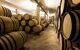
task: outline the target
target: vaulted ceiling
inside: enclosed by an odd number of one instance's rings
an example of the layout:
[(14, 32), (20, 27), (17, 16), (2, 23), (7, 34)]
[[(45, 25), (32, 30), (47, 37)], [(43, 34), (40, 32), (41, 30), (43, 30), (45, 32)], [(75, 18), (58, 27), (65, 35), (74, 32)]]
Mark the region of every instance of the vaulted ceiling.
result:
[[(31, 2), (31, 0), (4, 0), (6, 1), (21, 8), (26, 10), (32, 12), (36, 11), (37, 5), (35, 2)], [(50, 11), (53, 9), (55, 12), (55, 9), (59, 6), (60, 2), (60, 0), (39, 0), (48, 7), (46, 8), (51, 10)]]

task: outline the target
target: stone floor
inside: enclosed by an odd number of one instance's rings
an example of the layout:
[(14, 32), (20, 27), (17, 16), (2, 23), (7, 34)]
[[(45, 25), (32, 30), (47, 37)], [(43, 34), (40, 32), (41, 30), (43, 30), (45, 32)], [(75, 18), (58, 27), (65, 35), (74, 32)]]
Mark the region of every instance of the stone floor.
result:
[(60, 49), (59, 45), (60, 47), (59, 42), (57, 38), (57, 33), (55, 33), (55, 31), (53, 27), (51, 26), (49, 26), (49, 27), (45, 29), (45, 30), (40, 33), (40, 35), (36, 35), (36, 36), (30, 34), (29, 36), (28, 34), (28, 39), (24, 46), (25, 47), (27, 48), (24, 50), (60, 50), (59, 47)]

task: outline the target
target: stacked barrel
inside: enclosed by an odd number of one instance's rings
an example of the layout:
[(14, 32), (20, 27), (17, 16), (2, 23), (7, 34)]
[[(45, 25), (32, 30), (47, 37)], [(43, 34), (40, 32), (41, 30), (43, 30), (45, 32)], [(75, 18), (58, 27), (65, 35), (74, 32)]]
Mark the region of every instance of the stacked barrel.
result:
[[(60, 6), (58, 8), (57, 15), (56, 15), (58, 18), (59, 23), (57, 24), (59, 25), (58, 28), (59, 26), (58, 32), (58, 36), (60, 40), (60, 45), (61, 43), (60, 47), (61, 45), (60, 50), (71, 50), (69, 49), (74, 50), (76, 50), (76, 47), (79, 48), (80, 48), (80, 16), (79, 18), (80, 14), (80, 0), (61, 0)], [(79, 50), (80, 50), (80, 49), (79, 49)]]
[[(16, 18), (12, 17), (11, 11), (9, 9), (2, 6), (0, 6), (0, 50), (18, 50), (23, 47), (25, 42), (26, 42), (27, 38), (27, 34), (23, 31), (19, 31), (19, 22)], [(16, 17), (15, 14), (14, 16)]]
[(4, 36), (0, 36), (0, 49), (3, 50), (19, 50), (22, 46), (23, 48), (23, 46), (26, 41), (27, 37), (25, 32), (21, 31), (16, 31), (18, 32), (13, 32), (5, 34)]
[(18, 20), (8, 17), (2, 16), (0, 16), (0, 34), (4, 34), (14, 31), (18, 31), (19, 27), (19, 23)]
[(28, 34), (26, 33), (39, 34), (39, 32), (41, 32), (44, 28), (48, 26), (47, 22), (46, 22), (42, 20), (40, 24), (39, 25), (39, 21), (35, 18), (36, 17), (28, 14), (20, 15), (22, 14), (12, 15), (12, 14), (10, 10), (9, 9), (2, 6), (0, 6), (0, 49), (3, 50), (17, 50), (21, 49), (24, 45), (25, 41), (26, 42), (28, 37), (27, 36)]
[(3, 50), (19, 50), (22, 46), (23, 48), (23, 46), (27, 39), (27, 35), (24, 31), (20, 31), (18, 30), (19, 28), (19, 21), (17, 19), (4, 16), (0, 16), (0, 49)]
[[(20, 15), (22, 14), (12, 15), (11, 11), (7, 8), (2, 6), (0, 6), (0, 17), (1, 15), (0, 20), (0, 25), (1, 31), (0, 29), (0, 34), (4, 34), (3, 33), (5, 34), (10, 32), (19, 30), (20, 31), (25, 31), (27, 33), (38, 33), (42, 31), (43, 29), (44, 31), (44, 28), (48, 26), (48, 24), (45, 20), (41, 20), (40, 24), (38, 19), (36, 19), (36, 16), (33, 16), (29, 14)], [(5, 16), (5, 17), (4, 18), (4, 16)]]
[(1, 6), (0, 7), (0, 16), (4, 16), (11, 17), (12, 15), (11, 10), (5, 7)]
[(46, 21), (45, 24), (43, 21), (40, 25), (37, 19), (35, 18), (36, 17), (28, 14), (24, 14), (24, 15), (19, 14), (17, 15), (12, 17), (12, 18), (16, 18), (19, 22), (19, 31), (25, 31), (26, 33), (30, 33), (37, 34), (43, 30), (47, 25)]

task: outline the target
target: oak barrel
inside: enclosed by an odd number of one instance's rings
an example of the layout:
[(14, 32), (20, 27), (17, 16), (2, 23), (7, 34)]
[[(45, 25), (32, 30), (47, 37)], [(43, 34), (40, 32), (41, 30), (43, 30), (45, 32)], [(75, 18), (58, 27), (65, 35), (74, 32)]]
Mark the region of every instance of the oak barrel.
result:
[[(3, 33), (7, 33), (13, 31), (13, 23), (12, 22), (12, 20), (9, 17), (0, 16), (0, 18), (2, 20), (3, 23), (2, 22), (1, 27), (4, 27), (1, 29), (2, 31), (0, 31), (2, 35)], [(3, 24), (3, 26), (2, 25)], [(3, 31), (3, 32), (2, 32)]]
[(68, 0), (61, 0), (60, 3), (60, 15), (62, 15), (66, 12), (68, 12), (69, 4), (68, 5)]
[(24, 18), (23, 17), (21, 14), (18, 14), (16, 18), (20, 21)]
[(0, 16), (4, 16), (4, 11), (3, 6), (0, 6)]
[(9, 35), (13, 37), (16, 43), (16, 50), (19, 50), (24, 44), (26, 40), (26, 33), (22, 31), (17, 31), (19, 32), (12, 32), (7, 35)]
[(63, 35), (65, 39), (68, 39), (74, 42), (79, 42), (80, 40), (80, 16), (79, 18), (80, 14), (80, 10), (75, 10), (73, 11), (72, 11), (66, 14), (64, 18), (63, 25)]
[(26, 33), (22, 31), (17, 31), (19, 32), (12, 32), (7, 34), (3, 36), (0, 36), (0, 49), (3, 50), (18, 50), (23, 46), (27, 39)]
[(27, 23), (27, 21), (23, 20), (21, 22), (21, 26), (25, 26)]
[(25, 26), (25, 32), (30, 32), (30, 28), (31, 30), (30, 26)]
[(40, 25), (35, 25), (37, 26), (33, 27), (33, 32), (37, 33), (41, 31), (42, 30), (42, 26)]
[(11, 18), (13, 25), (13, 31), (18, 31), (19, 29), (19, 21), (17, 19), (13, 18)]
[(76, 5), (80, 3), (80, 0), (69, 0), (70, 4), (75, 4)]
[(0, 49), (3, 50), (16, 50), (16, 45), (14, 40), (11, 36), (7, 35), (3, 35), (5, 36), (0, 36)]
[(0, 34), (3, 34), (8, 33), (14, 31), (18, 31), (19, 27), (19, 23), (18, 20), (14, 19), (8, 17), (0, 16)]
[(0, 6), (0, 13), (1, 11), (0, 16), (2, 16), (11, 17), (12, 15), (11, 10), (9, 10), (9, 9), (2, 6)]
[(60, 28), (60, 22), (61, 18), (60, 13), (60, 7), (59, 5), (56, 11), (56, 15), (57, 27), (57, 32)]
[(69, 11), (78, 10), (80, 9), (80, 0), (68, 0), (70, 8), (69, 7)]
[(31, 19), (33, 20), (30, 20), (28, 24), (30, 25), (28, 26), (34, 26), (38, 24), (38, 21), (35, 19)]
[(24, 14), (24, 18), (25, 20), (29, 20), (30, 19), (30, 15), (28, 14)]
[(66, 50), (67, 44), (66, 46), (66, 41), (63, 37), (61, 33), (59, 36), (60, 46), (60, 50)]

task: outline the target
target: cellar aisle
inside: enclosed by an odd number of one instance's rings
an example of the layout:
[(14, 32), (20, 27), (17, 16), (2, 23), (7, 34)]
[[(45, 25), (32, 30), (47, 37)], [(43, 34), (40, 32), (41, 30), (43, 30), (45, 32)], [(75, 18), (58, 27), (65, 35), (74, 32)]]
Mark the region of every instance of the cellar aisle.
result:
[(24, 50), (59, 50), (59, 42), (57, 38), (57, 34), (55, 32), (54, 28), (50, 25), (49, 24), (48, 28), (46, 28), (44, 32), (43, 30), (40, 34), (41, 35), (36, 36), (38, 35), (35, 36), (33, 35), (28, 35), (28, 40), (25, 44), (24, 46), (26, 49)]

